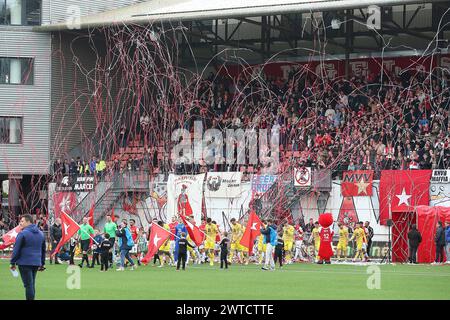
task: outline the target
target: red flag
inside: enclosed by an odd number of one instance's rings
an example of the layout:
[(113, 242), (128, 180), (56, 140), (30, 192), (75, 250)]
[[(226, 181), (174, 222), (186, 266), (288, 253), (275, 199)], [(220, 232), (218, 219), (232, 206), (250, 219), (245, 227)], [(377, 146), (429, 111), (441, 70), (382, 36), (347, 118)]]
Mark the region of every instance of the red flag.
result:
[(62, 212), (60, 218), (61, 218), (62, 234), (61, 240), (60, 240), (52, 254), (52, 256), (56, 255), (59, 251), (62, 246), (71, 239), (74, 234), (77, 233), (80, 228), (78, 224), (69, 216), (66, 213)]
[(205, 238), (205, 234), (201, 231), (199, 227), (192, 223), (186, 220), (184, 216), (180, 215), (181, 218), (183, 222), (186, 227), (190, 237), (194, 243), (198, 246), (200, 246), (202, 242), (203, 242)]
[(115, 222), (115, 218), (114, 207), (112, 208), (111, 217), (111, 221), (114, 222)]
[(391, 212), (415, 212), (416, 206), (423, 205), (429, 205), (429, 189), (432, 170), (384, 170), (381, 172), (380, 187), (380, 224), (385, 225), (390, 216), (389, 213), (389, 207), (391, 208)]
[[(95, 204), (93, 203), (89, 212), (88, 217), (88, 221), (91, 227), (94, 228), (94, 216), (95, 208)], [(92, 236), (90, 239), (90, 246), (92, 246), (93, 242)]]
[(14, 244), (18, 233), (20, 233), (21, 229), (20, 225), (19, 225), (2, 236), (3, 242), (4, 243), (0, 245), (0, 250), (2, 250)]
[[(190, 205), (189, 198), (187, 194), (187, 185), (183, 184), (181, 189), (186, 191), (185, 193), (181, 193), (178, 197), (177, 204), (177, 209), (179, 214), (182, 215), (191, 216), (193, 213), (192, 209)], [(203, 210), (203, 205), (202, 208)]]
[(353, 223), (355, 223), (359, 222), (359, 220), (355, 205), (352, 197), (344, 197), (341, 205), (337, 221), (344, 224), (344, 225), (349, 226)]
[(341, 191), (343, 197), (363, 196), (372, 196), (373, 170), (357, 170), (355, 171), (345, 171), (343, 174), (343, 180), (341, 184)]
[(257, 236), (261, 234), (260, 229), (262, 223), (261, 222), (259, 218), (253, 210), (250, 214), (246, 228), (244, 233), (241, 239), (240, 244), (249, 249), (249, 254), (253, 253), (252, 252), (254, 242)]
[(57, 218), (62, 214), (60, 213), (64, 212), (67, 214), (71, 214), (72, 210), (76, 207), (77, 203), (76, 193), (74, 192), (57, 192), (59, 193), (55, 193), (53, 197), (54, 205), (55, 218)]
[(89, 212), (88, 217), (88, 219), (90, 226), (94, 228), (94, 216), (95, 208), (95, 204), (92, 204), (92, 205)]
[(140, 261), (146, 264), (147, 264), (156, 253), (162, 245), (167, 239), (170, 235), (170, 232), (162, 227), (156, 224), (157, 223), (152, 223), (150, 231), (150, 237), (148, 245), (148, 251), (144, 258)]

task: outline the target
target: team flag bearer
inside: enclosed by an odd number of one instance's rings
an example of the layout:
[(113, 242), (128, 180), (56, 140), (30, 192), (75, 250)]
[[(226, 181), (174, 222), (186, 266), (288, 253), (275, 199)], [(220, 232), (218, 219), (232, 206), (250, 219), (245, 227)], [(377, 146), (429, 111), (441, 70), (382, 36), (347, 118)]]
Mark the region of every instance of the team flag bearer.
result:
[(253, 246), (256, 238), (261, 234), (260, 229), (261, 225), (262, 225), (261, 221), (254, 211), (253, 210), (250, 214), (245, 231), (241, 239), (240, 244), (245, 247), (249, 249), (249, 255), (253, 254), (252, 253)]
[(162, 227), (155, 223), (152, 223), (150, 231), (150, 238), (148, 244), (148, 251), (144, 258), (143, 257), (142, 261), (146, 266), (152, 258), (158, 251), (159, 249), (171, 234), (170, 232)]
[(80, 226), (69, 216), (66, 213), (62, 212), (60, 217), (61, 221), (62, 229), (62, 236), (53, 253), (52, 252), (52, 256), (56, 255), (60, 250), (61, 247), (66, 243), (80, 230)]

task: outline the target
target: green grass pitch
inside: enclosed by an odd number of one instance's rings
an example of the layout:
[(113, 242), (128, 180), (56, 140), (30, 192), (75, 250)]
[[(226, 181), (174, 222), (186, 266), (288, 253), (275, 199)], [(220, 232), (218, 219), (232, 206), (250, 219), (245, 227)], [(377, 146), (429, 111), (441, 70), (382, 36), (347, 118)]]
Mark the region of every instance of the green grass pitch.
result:
[[(286, 266), (273, 272), (263, 271), (256, 265), (241, 266), (233, 265), (227, 270), (221, 270), (218, 266), (200, 265), (188, 266), (187, 270), (176, 272), (174, 267), (157, 268), (150, 265), (141, 267), (134, 271), (128, 270), (119, 273), (114, 268), (102, 274), (97, 266), (93, 269), (81, 268), (81, 288), (69, 290), (65, 284), (70, 276), (67, 272), (67, 264), (62, 265), (47, 265), (47, 271), (38, 273), (36, 299), (44, 300), (65, 299), (107, 300), (116, 299), (147, 299), (151, 300), (164, 299), (174, 300), (181, 299), (229, 299), (233, 300), (252, 299), (259, 300), (294, 299), (450, 299), (450, 266), (410, 265), (379, 265), (381, 289), (368, 289), (367, 283), (370, 276), (367, 272), (369, 266), (334, 264), (330, 265), (296, 264)], [(24, 290), (20, 278), (13, 278), (9, 270), (8, 260), (1, 260), (0, 265), (0, 299), (24, 299)]]

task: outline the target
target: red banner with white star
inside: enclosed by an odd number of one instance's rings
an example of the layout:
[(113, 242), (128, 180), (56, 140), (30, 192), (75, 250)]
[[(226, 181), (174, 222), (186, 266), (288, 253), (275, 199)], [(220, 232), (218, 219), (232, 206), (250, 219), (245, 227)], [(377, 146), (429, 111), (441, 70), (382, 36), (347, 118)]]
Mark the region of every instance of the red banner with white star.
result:
[(354, 171), (345, 171), (343, 174), (343, 179), (341, 185), (341, 191), (343, 197), (363, 196), (372, 196), (373, 170), (356, 170)]
[(0, 245), (0, 250), (2, 250), (14, 244), (18, 234), (21, 232), (21, 228), (20, 226), (16, 226), (16, 227), (8, 232), (2, 236), (3, 243), (1, 244)]
[(62, 236), (54, 251), (52, 252), (52, 256), (56, 255), (59, 251), (62, 246), (66, 243), (77, 233), (80, 228), (80, 226), (68, 215), (64, 212), (62, 212), (60, 217), (61, 219)]
[(169, 237), (171, 235), (170, 231), (169, 231), (155, 223), (152, 223), (150, 231), (150, 233), (148, 245), (148, 251), (144, 258), (140, 261), (146, 265), (150, 262), (151, 259), (156, 253), (163, 244)]
[(380, 224), (385, 225), (387, 220), (390, 219), (390, 211), (393, 212), (415, 212), (416, 206), (423, 205), (429, 205), (429, 193), (430, 181), (432, 170), (384, 170), (381, 172), (380, 187)]
[(76, 193), (74, 192), (58, 192), (53, 195), (54, 204), (54, 208), (55, 218), (56, 218), (60, 217), (62, 212), (63, 212), (70, 215), (72, 211), (76, 206), (77, 204), (77, 200)]
[(240, 241), (240, 244), (245, 247), (249, 249), (249, 252), (251, 255), (252, 251), (254, 242), (257, 236), (261, 234), (260, 230), (262, 223), (261, 221), (254, 211), (252, 211), (249, 216), (246, 228), (244, 233)]

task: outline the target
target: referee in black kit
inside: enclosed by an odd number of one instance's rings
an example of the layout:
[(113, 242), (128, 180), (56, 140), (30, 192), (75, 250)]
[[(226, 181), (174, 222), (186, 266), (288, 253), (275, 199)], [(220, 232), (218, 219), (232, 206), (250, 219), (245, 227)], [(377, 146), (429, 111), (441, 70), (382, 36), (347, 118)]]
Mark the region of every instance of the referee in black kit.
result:
[(177, 266), (176, 270), (179, 271), (180, 266), (180, 262), (182, 265), (182, 269), (185, 270), (185, 266), (187, 257), (187, 246), (189, 246), (193, 249), (195, 247), (191, 244), (189, 242), (186, 238), (186, 234), (182, 231), (181, 236), (181, 237), (178, 242), (179, 248), (178, 255)]

